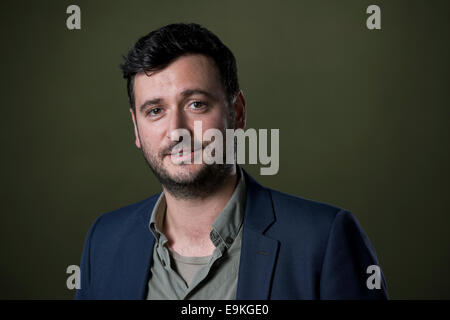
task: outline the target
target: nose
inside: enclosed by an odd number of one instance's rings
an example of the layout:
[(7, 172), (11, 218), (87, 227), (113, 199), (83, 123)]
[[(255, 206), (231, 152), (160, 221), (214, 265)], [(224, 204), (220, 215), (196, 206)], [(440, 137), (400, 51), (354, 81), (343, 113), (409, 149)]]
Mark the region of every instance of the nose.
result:
[(178, 138), (177, 142), (181, 142), (183, 137), (178, 134), (179, 135), (175, 135), (176, 130), (183, 129), (189, 130), (188, 129), (187, 124), (187, 120), (183, 112), (175, 108), (170, 113), (168, 121), (168, 126), (166, 136), (169, 140), (174, 141), (173, 137), (178, 137)]

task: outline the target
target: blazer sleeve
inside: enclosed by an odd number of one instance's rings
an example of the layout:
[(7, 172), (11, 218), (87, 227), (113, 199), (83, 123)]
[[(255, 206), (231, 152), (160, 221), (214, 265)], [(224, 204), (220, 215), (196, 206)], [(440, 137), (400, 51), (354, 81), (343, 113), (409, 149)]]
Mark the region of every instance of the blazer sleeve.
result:
[[(384, 276), (379, 265), (374, 248), (372, 246), (367, 236), (354, 216), (349, 211), (341, 210), (335, 217), (331, 227), (324, 256), (320, 279), (320, 299), (326, 299), (330, 300), (341, 299), (362, 299), (366, 300), (383, 299), (388, 299), (387, 287)], [(378, 289), (375, 284), (379, 284)]]
[(81, 286), (80, 289), (77, 289), (75, 295), (75, 300), (85, 300), (94, 299), (94, 294), (91, 288), (92, 266), (92, 246), (93, 236), (97, 225), (101, 217), (98, 217), (89, 230), (85, 239), (84, 245), (81, 258), (80, 273), (81, 280), (80, 282)]

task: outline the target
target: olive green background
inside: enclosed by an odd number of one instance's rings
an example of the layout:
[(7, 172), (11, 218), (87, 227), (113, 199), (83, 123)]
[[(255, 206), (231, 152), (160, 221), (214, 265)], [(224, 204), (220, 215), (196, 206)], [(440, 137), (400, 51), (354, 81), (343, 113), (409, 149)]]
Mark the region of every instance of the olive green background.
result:
[[(341, 206), (353, 212), (373, 243), (387, 281), (390, 297), (394, 299), (450, 299), (449, 170), (449, 1), (182, 1), (97, 1), (2, 1), (0, 6), (2, 43), (1, 58), (1, 155), (0, 299), (72, 299), (74, 292), (66, 288), (66, 266), (79, 263), (85, 236), (94, 219), (102, 213), (136, 202), (161, 190), (134, 144), (125, 86), (119, 68), (121, 57), (139, 37), (165, 24), (176, 22), (198, 22), (213, 31), (230, 47), (237, 59), (241, 86), (247, 101), (248, 128), (280, 128), (280, 170), (276, 176), (259, 176), (259, 165), (246, 165), (246, 169), (264, 185), (300, 196)], [(382, 30), (366, 29), (366, 7), (374, 3), (381, 7)], [(66, 7), (74, 3), (81, 7), (81, 30), (70, 31), (66, 27)]]

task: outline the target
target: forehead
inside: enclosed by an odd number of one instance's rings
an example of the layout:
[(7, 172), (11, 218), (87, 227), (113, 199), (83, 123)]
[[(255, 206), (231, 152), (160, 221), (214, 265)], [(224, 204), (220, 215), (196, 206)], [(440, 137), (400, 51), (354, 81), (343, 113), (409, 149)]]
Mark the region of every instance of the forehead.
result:
[(201, 89), (219, 94), (224, 97), (224, 91), (220, 79), (219, 71), (213, 59), (204, 55), (196, 54), (190, 54), (178, 58), (162, 70), (145, 74), (144, 72), (136, 74), (134, 82), (134, 91), (136, 104), (137, 106), (145, 101), (156, 97), (161, 98), (170, 98), (175, 96), (187, 89)]

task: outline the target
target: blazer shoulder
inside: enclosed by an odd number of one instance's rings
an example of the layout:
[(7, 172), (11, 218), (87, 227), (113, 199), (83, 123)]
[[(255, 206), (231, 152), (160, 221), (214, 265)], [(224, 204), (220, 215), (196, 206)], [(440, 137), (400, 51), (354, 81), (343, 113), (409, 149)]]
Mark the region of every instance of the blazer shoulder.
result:
[(96, 229), (101, 229), (98, 231), (103, 231), (112, 232), (120, 230), (124, 230), (126, 226), (133, 225), (137, 222), (140, 223), (145, 223), (147, 219), (149, 219), (154, 206), (160, 194), (156, 194), (147, 198), (136, 203), (130, 204), (115, 210), (103, 213), (96, 220), (94, 224), (96, 224)]
[(326, 237), (329, 233), (333, 224), (340, 213), (352, 216), (351, 212), (336, 205), (317, 201), (289, 194), (275, 190), (269, 189), (272, 199), (273, 209), (275, 214), (276, 224), (281, 230), (290, 230), (293, 232), (303, 231), (311, 236)]
[(274, 207), (275, 211), (291, 218), (297, 217), (301, 217), (305, 218), (310, 217), (316, 219), (329, 219), (333, 220), (340, 211), (347, 211), (347, 210), (336, 205), (324, 202), (321, 202), (290, 194), (278, 191), (279, 190), (269, 189)]

